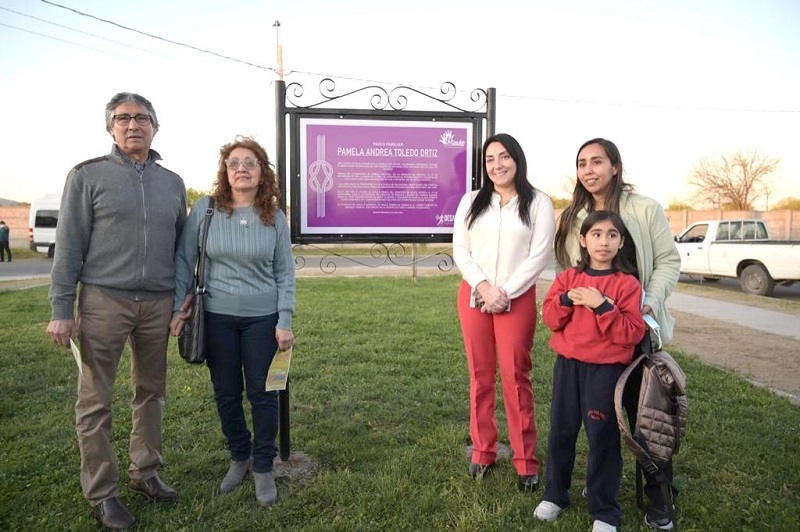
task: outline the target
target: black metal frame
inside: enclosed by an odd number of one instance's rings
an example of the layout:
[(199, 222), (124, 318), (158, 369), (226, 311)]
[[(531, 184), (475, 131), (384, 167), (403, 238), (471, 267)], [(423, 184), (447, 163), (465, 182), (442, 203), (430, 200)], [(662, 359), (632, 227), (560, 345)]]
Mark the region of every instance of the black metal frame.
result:
[[(412, 87), (400, 85), (389, 90), (378, 85), (372, 85), (337, 94), (336, 85), (332, 79), (326, 78), (319, 82), (319, 97), (307, 104), (302, 101), (308, 97), (299, 82), (286, 86), (283, 81), (276, 82), (276, 109), (277, 173), (281, 190), (281, 207), (286, 211), (287, 175), (291, 176), (290, 215), (293, 244), (318, 243), (419, 243), (452, 242), (452, 233), (423, 234), (419, 233), (361, 234), (300, 234), (301, 223), (300, 182), (302, 175), (300, 145), (300, 121), (304, 118), (376, 120), (431, 122), (442, 121), (472, 123), (472, 162), (473, 174), (471, 181), (473, 191), (481, 185), (481, 149), (485, 128), (487, 137), (494, 133), (496, 89), (474, 89), (469, 94), (469, 103), (477, 109), (471, 110), (456, 104), (455, 99), (459, 92), (451, 82), (441, 84), (439, 98)], [(345, 100), (366, 98), (370, 108), (344, 108), (338, 106)], [(409, 105), (416, 102), (439, 108), (439, 110), (409, 109)], [(287, 168), (287, 138), (289, 143)]]

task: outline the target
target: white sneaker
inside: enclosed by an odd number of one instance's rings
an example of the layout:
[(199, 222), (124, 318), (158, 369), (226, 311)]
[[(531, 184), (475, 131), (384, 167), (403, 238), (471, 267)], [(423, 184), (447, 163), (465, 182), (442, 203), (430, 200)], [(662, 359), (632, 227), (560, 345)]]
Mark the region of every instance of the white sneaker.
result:
[(555, 520), (561, 512), (562, 508), (552, 502), (546, 501), (541, 501), (534, 511), (534, 517), (539, 520), (551, 522)]
[(592, 528), (592, 532), (617, 532), (617, 527), (609, 524), (605, 522), (598, 520), (594, 520)]

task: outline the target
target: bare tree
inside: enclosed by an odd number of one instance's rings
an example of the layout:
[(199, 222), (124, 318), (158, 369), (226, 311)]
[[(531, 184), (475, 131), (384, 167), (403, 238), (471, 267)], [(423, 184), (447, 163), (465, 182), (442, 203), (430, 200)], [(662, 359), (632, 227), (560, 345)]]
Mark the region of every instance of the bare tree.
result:
[(565, 197), (570, 198), (572, 197), (574, 190), (576, 186), (577, 177), (574, 172), (570, 174), (563, 174), (559, 183), (559, 193), (564, 195)]
[(740, 150), (730, 154), (724, 154), (717, 159), (703, 158), (696, 163), (691, 171), (688, 183), (697, 189), (697, 199), (716, 208), (726, 207), (735, 210), (750, 210), (755, 200), (769, 193), (773, 189), (767, 178), (775, 171), (780, 162), (779, 158), (759, 154), (755, 149), (747, 152)]

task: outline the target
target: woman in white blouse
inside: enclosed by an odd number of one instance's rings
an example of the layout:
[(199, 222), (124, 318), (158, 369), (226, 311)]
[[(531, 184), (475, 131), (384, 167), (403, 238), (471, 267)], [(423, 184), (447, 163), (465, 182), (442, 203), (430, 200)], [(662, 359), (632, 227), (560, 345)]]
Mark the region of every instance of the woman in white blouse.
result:
[(509, 134), (497, 134), (487, 139), (483, 146), (485, 176), (481, 189), (464, 194), (457, 209), (453, 232), (454, 259), (463, 277), (458, 294), (458, 308), (470, 376), (470, 434), (472, 442), (472, 457), (469, 471), (473, 478), (482, 478), (494, 464), (497, 454), (497, 428), (495, 416), (495, 390), (496, 368), (499, 364), (514, 467), (518, 474), (518, 488), (524, 492), (534, 491), (538, 485), (539, 462), (536, 457), (537, 440), (533, 392), (530, 374), (532, 367), (531, 351), (537, 318), (536, 281), (550, 261), (555, 227), (553, 207), (549, 197), (528, 182), (526, 157), (518, 142)]

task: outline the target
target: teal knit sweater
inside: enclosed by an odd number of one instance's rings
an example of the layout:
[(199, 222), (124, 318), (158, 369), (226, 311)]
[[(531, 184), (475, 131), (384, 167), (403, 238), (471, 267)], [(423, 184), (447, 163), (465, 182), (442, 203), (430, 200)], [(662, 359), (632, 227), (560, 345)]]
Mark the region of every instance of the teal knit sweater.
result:
[[(288, 222), (284, 213), (275, 207), (274, 225), (264, 226), (253, 207), (235, 208), (231, 217), (218, 210), (214, 211), (208, 233), (205, 284), (207, 291), (204, 301), (206, 311), (221, 314), (250, 317), (279, 313), (278, 328), (291, 330), (295, 301), (295, 276)], [(176, 290), (174, 300), (174, 313), (178, 311), (188, 291), (193, 289), (193, 275), (199, 252), (199, 243), (209, 198), (204, 196), (193, 206), (182, 235), (176, 257)]]

